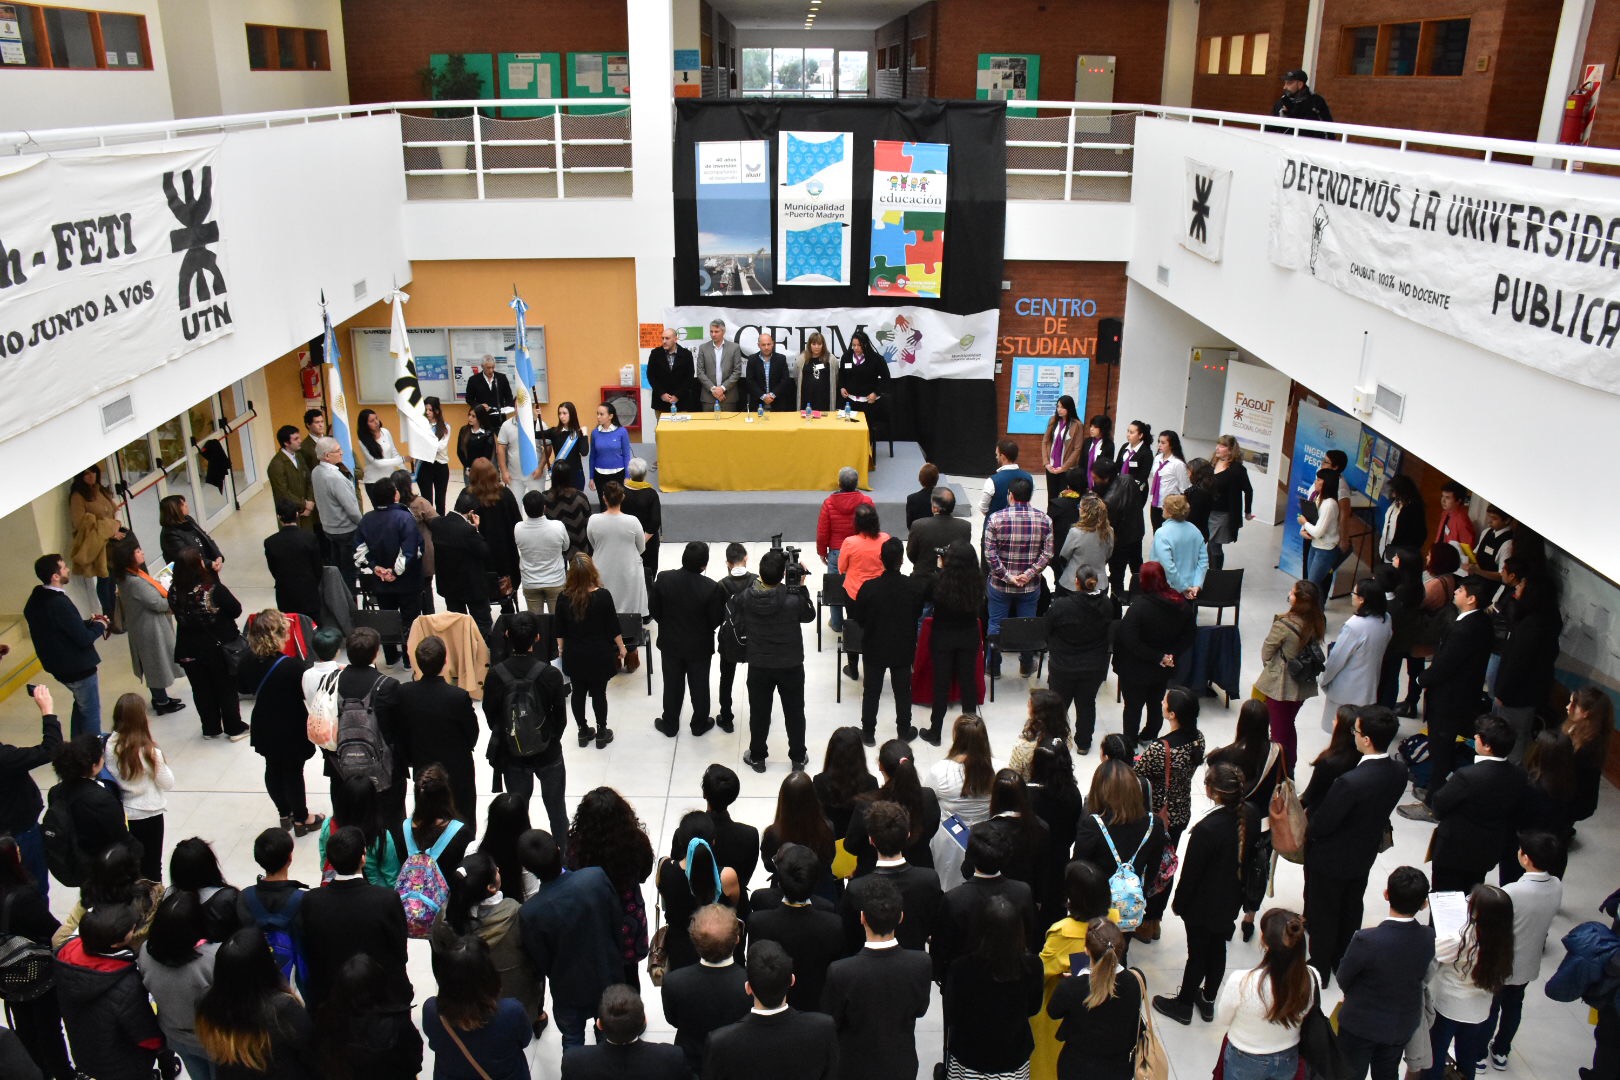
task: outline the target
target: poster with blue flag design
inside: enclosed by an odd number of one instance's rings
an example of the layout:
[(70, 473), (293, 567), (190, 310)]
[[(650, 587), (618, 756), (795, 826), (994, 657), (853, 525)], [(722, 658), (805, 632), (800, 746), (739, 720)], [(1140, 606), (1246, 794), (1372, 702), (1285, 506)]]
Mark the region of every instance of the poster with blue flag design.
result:
[(814, 286), (849, 285), (853, 176), (853, 133), (844, 132), (806, 132), (780, 131), (777, 206), (777, 249), (781, 263), (782, 284)]

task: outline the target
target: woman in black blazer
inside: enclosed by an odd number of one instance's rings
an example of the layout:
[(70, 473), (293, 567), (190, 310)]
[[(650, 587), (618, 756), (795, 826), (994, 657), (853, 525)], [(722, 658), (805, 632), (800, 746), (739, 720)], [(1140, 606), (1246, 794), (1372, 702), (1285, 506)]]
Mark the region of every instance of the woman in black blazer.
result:
[(307, 737), (308, 710), (302, 691), (302, 677), (310, 663), (283, 652), (289, 636), (288, 622), (281, 612), (269, 608), (253, 618), (248, 636), (250, 655), (242, 661), (243, 685), (257, 686), (251, 718), (251, 745), (265, 761), (265, 788), (278, 810), (281, 828), (301, 836), (319, 830), (325, 816), (310, 813), (306, 799), (304, 763), (314, 755), (314, 746)]
[(1085, 938), (1087, 969), (1059, 982), (1048, 1004), (1047, 1015), (1060, 1022), (1057, 1037), (1062, 1044), (1057, 1070), (1058, 1080), (1129, 1080), (1133, 1075), (1133, 1056), (1141, 1029), (1142, 999), (1146, 980), (1138, 970), (1123, 968), (1125, 942), (1119, 927), (1104, 917), (1089, 921)]
[(167, 599), (176, 621), (174, 656), (189, 678), (204, 737), (214, 739), (223, 734), (236, 742), (249, 736), (248, 726), (241, 720), (237, 681), (228, 665), (224, 645), (241, 638), (236, 621), (242, 614), (241, 604), (223, 584), (198, 547), (183, 548), (177, 557)]
[(1091, 418), (1088, 423), (1087, 436), (1083, 444), (1079, 460), (1081, 469), (1089, 477), (1092, 464), (1099, 460), (1114, 461), (1116, 449), (1112, 434), (1112, 421), (1108, 416), (1099, 414)]
[(957, 683), (962, 713), (976, 713), (978, 706), (978, 666), (981, 644), (980, 612), (985, 600), (985, 579), (971, 545), (963, 541), (950, 545), (944, 563), (935, 579), (930, 647), (933, 666), (933, 702), (929, 727), (919, 734), (924, 741), (935, 747), (941, 745), (943, 724), (948, 708), (953, 675)]
[(1206, 795), (1217, 806), (1191, 829), (1185, 856), (1180, 866), (1172, 910), (1184, 920), (1187, 936), (1187, 958), (1179, 993), (1154, 997), (1153, 1009), (1182, 1024), (1190, 1024), (1195, 1005), (1205, 1023), (1214, 1019), (1214, 999), (1225, 971), (1226, 953), (1244, 897), (1246, 851), (1259, 834), (1258, 813), (1243, 799), (1249, 784), (1236, 764), (1218, 763), (1206, 768)]
[(223, 556), (216, 542), (191, 516), (186, 498), (180, 494), (163, 497), (159, 504), (160, 536), (160, 549), (165, 562), (176, 563), (182, 550), (191, 547), (199, 551), (205, 564), (217, 571), (223, 563)]
[(1382, 526), (1378, 551), (1379, 559), (1388, 562), (1396, 550), (1421, 552), (1428, 538), (1426, 511), (1415, 482), (1407, 475), (1398, 475), (1389, 482), (1388, 493), (1391, 501)]
[(1021, 918), (1008, 899), (993, 896), (980, 916), (978, 948), (952, 961), (943, 984), (943, 1000), (948, 1056), (952, 1076), (1006, 1076), (1027, 1066), (1035, 1044), (1028, 1018), (1039, 1012), (1043, 995), (1044, 975), (1041, 960), (1027, 950)]
[(1212, 505), (1208, 530), (1210, 571), (1224, 568), (1223, 544), (1235, 542), (1245, 520), (1252, 517), (1253, 489), (1242, 459), (1241, 450), (1234, 435), (1224, 434), (1218, 437), (1214, 452), (1213, 475), (1211, 483)]
[[(1122, 719), (1124, 734), (1128, 744), (1139, 740), (1149, 742), (1157, 738), (1162, 721), (1161, 701), (1175, 667), (1175, 659), (1192, 647), (1196, 631), (1194, 609), (1181, 595), (1169, 587), (1162, 564), (1151, 561), (1143, 564), (1137, 577), (1135, 597), (1116, 631), (1113, 661), (1124, 703)], [(1146, 728), (1140, 727), (1144, 706), (1147, 712)]]

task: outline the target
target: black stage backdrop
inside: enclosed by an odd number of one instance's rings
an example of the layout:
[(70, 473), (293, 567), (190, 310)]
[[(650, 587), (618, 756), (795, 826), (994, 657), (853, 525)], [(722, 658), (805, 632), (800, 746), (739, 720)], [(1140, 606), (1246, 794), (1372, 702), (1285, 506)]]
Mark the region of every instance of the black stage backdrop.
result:
[[(967, 314), (1000, 308), (1005, 238), (1006, 180), (1005, 106), (999, 102), (920, 100), (882, 102), (773, 99), (711, 100), (678, 99), (673, 184), (676, 222), (674, 282), (677, 305), (795, 308), (914, 306)], [(848, 131), (854, 134), (851, 283), (848, 287), (775, 286), (772, 293), (760, 296), (703, 297), (699, 293), (695, 188), (695, 144), (703, 141), (768, 140), (772, 177), (772, 231), (774, 247), (777, 135), (781, 131)], [(944, 143), (950, 145), (942, 299), (935, 301), (866, 295), (870, 250), (871, 184), (875, 139)], [(919, 441), (928, 459), (947, 472), (984, 475), (993, 469), (993, 447), (999, 431), (994, 380), (906, 378), (895, 379), (894, 437)], [(780, 252), (773, 255), (773, 268), (780, 268)]]

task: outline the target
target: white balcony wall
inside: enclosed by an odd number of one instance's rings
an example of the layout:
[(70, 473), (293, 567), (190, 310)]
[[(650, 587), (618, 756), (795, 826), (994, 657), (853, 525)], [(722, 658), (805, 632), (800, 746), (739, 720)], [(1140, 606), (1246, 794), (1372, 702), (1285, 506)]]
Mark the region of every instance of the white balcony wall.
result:
[[(340, 0), (232, 0), (228, 3), (187, 0), (160, 0), (164, 36), (172, 63), (170, 76), (175, 117), (192, 117), (318, 107), (348, 103), (348, 84)], [(326, 71), (254, 71), (250, 67), (246, 28), (250, 24), (327, 31), (331, 69)]]
[[(1408, 395), (1402, 422), (1378, 412), (1366, 421), (1383, 435), (1527, 521), (1552, 541), (1612, 580), (1620, 580), (1620, 503), (1582, 492), (1583, 460), (1605, 460), (1585, 448), (1603, 446), (1620, 423), (1620, 399), (1544, 373), (1471, 343), (1429, 329), (1268, 261), (1267, 245), (1272, 189), (1288, 138), (1182, 122), (1141, 119), (1137, 125), (1133, 187), (1134, 245), (1128, 268), (1133, 297), (1150, 292), (1348, 411), (1360, 370), (1364, 331), (1370, 344), (1369, 377)], [(1531, 191), (1613, 197), (1616, 182), (1610, 178), (1490, 164), (1451, 156), (1420, 155), (1312, 140), (1311, 154), (1401, 167), (1403, 160), (1428, 173), (1520, 185)], [(1158, 348), (1153, 334), (1136, 332), (1137, 321), (1158, 314), (1149, 308), (1129, 307), (1123, 345), (1120, 415), (1179, 413), (1180, 403), (1158, 401), (1185, 362), (1185, 353)], [(1178, 246), (1185, 210), (1184, 161), (1189, 157), (1233, 171), (1222, 263), (1210, 263)], [(1169, 270), (1169, 285), (1158, 283), (1160, 266)]]
[(167, 56), (160, 15), (160, 0), (123, 0), (107, 9), (145, 17), (152, 63), (152, 70), (65, 70), (0, 67), (0, 128), (32, 130), (164, 120), (174, 118)]
[[(96, 398), (84, 400), (0, 445), (0, 516), (28, 503), (83, 465), (96, 461), (206, 396), (252, 373), (321, 332), (318, 301), (324, 289), (334, 324), (378, 300), (396, 279), (403, 285), (409, 278), (401, 213), (404, 197), (398, 117), (379, 116), (235, 133), (225, 136), (216, 170), (219, 228), (229, 242), (230, 301), (234, 332)], [(125, 393), (132, 395), (134, 418), (107, 432), (101, 429), (99, 403)], [(27, 394), (38, 373), (17, 368), (0, 385), (0, 394)], [(355, 296), (356, 283), (366, 282), (364, 294)]]

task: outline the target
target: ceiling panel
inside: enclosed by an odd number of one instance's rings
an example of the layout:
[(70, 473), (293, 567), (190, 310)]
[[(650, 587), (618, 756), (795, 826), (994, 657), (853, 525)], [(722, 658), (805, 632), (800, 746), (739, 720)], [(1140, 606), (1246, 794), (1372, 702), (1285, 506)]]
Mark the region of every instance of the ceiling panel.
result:
[(808, 0), (711, 0), (714, 6), (739, 29), (804, 29), (806, 13), (812, 9), (818, 12), (814, 28), (830, 30), (875, 29), (920, 6), (922, 0), (824, 0), (813, 7)]

